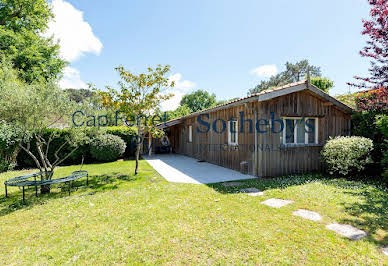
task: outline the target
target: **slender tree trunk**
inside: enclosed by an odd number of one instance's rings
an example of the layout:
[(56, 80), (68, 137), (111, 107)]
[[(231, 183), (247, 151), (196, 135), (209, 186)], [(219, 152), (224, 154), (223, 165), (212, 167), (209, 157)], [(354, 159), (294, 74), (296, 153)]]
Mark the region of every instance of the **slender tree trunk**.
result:
[(135, 158), (136, 162), (135, 171), (135, 175), (139, 174), (138, 173), (139, 158), (140, 150), (140, 143), (139, 145), (138, 140), (136, 144)]
[(136, 162), (135, 169), (135, 175), (139, 174), (138, 173), (139, 158), (140, 152), (140, 146), (142, 142), (141, 135), (141, 123), (139, 117), (137, 117), (137, 129), (138, 137), (136, 139), (136, 145), (135, 158)]
[(152, 136), (153, 135), (149, 134), (148, 145), (148, 156), (151, 156), (152, 152), (152, 140), (153, 142)]

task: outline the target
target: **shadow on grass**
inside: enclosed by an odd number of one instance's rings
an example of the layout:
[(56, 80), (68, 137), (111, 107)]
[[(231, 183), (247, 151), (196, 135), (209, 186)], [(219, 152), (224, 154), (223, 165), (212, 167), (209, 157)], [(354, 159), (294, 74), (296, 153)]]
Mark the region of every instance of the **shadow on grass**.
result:
[[(22, 199), (22, 190), (8, 192), (8, 199), (4, 195), (0, 196), (0, 217), (7, 215), (22, 208), (29, 209), (37, 205), (45, 205), (49, 200), (68, 197), (69, 185), (66, 183), (56, 185), (52, 185), (52, 190), (50, 194), (38, 194), (38, 197), (35, 196), (35, 187), (26, 188), (25, 192), (26, 198), (24, 205)], [(71, 196), (77, 195), (78, 196), (86, 196), (98, 193), (117, 189), (124, 183), (137, 180), (140, 177), (125, 175), (115, 172), (108, 175), (89, 175), (89, 183), (87, 187), (86, 182), (86, 177), (78, 180), (72, 181)], [(68, 200), (72, 200), (70, 196)]]
[[(350, 219), (344, 219), (340, 222), (350, 224), (356, 227), (365, 230), (368, 234), (368, 239), (378, 245), (388, 245), (388, 188), (383, 185), (370, 185), (359, 182), (349, 181), (338, 182), (337, 180), (330, 180), (329, 183), (335, 186), (351, 190), (343, 192), (352, 196), (354, 196), (360, 199), (359, 201), (351, 203), (343, 203), (342, 205), (345, 211), (353, 217)], [(384, 230), (385, 235), (381, 234)]]
[(293, 186), (300, 186), (317, 181), (340, 190), (340, 193), (348, 194), (357, 198), (356, 202), (344, 202), (340, 203), (343, 207), (344, 212), (353, 218), (343, 219), (337, 222), (344, 224), (350, 224), (360, 229), (365, 230), (368, 234), (368, 241), (372, 242), (377, 245), (388, 245), (388, 189), (384, 184), (374, 180), (362, 180), (358, 179), (354, 180), (328, 178), (318, 174), (310, 174), (312, 175), (291, 176), (265, 179), (255, 179), (227, 182), (224, 183), (232, 183), (237, 182), (242, 184), (235, 186), (224, 186), (223, 183), (208, 184), (208, 186), (220, 193), (225, 194), (241, 193), (240, 190), (244, 188), (254, 187), (262, 191), (270, 189), (284, 189)]
[[(262, 191), (270, 189), (284, 189), (291, 186), (297, 186), (307, 184), (319, 180), (327, 180), (321, 176), (323, 175), (317, 174), (312, 174), (308, 175), (299, 175), (282, 177), (268, 178), (261, 178), (242, 180), (220, 183), (206, 184), (212, 188), (216, 191), (223, 194), (240, 193), (241, 189), (250, 187), (254, 187)], [(228, 184), (229, 183), (241, 183), (241, 185), (233, 186), (226, 186), (222, 184)]]

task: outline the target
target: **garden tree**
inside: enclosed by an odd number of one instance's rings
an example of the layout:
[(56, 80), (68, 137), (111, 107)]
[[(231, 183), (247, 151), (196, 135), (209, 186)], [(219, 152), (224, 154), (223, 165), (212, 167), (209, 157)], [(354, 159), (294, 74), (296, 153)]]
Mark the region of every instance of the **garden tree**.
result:
[(108, 107), (104, 106), (100, 95), (94, 91), (87, 89), (66, 89), (65, 92), (76, 107), (78, 111), (82, 111), (85, 115), (82, 117), (77, 117), (77, 124), (84, 122), (86, 125), (88, 122), (88, 117), (92, 116), (97, 117), (102, 116), (106, 116), (107, 120), (102, 121), (102, 123), (108, 122), (105, 126), (116, 126), (116, 113), (115, 109)]
[(255, 88), (251, 89), (249, 93), (252, 94), (266, 90), (284, 85), (290, 83), (299, 81), (306, 76), (308, 69), (311, 76), (314, 77), (321, 77), (321, 72), (320, 68), (309, 64), (308, 60), (302, 60), (298, 62), (292, 63), (286, 62), (285, 66), (286, 70), (282, 72), (270, 77), (268, 81), (262, 80)]
[(88, 100), (92, 98), (97, 94), (91, 90), (87, 89), (77, 89), (69, 88), (64, 90), (69, 96), (69, 98), (73, 101), (77, 103), (80, 103)]
[(307, 74), (308, 70), (312, 76), (319, 77), (321, 76), (321, 72), (320, 67), (317, 67), (309, 64), (308, 60), (302, 60), (300, 61), (295, 63), (295, 64), (287, 62), (285, 63), (286, 69), (284, 75), (291, 82), (295, 82), (299, 81), (304, 78)]
[(218, 100), (215, 105), (215, 106), (227, 103), (228, 102), (232, 101), (235, 99), (232, 99), (228, 100)]
[(330, 89), (334, 86), (334, 82), (326, 78), (322, 77), (311, 77), (310, 80), (311, 84), (315, 85), (317, 87), (323, 91), (327, 93), (328, 93)]
[(175, 110), (166, 112), (167, 120), (171, 120), (177, 118), (182, 117), (191, 113), (191, 111), (189, 107), (185, 105), (181, 106), (178, 106)]
[(344, 103), (350, 107), (354, 109), (356, 109), (357, 108), (356, 103), (356, 98), (358, 93), (349, 93), (347, 94), (343, 94), (335, 96), (335, 98), (343, 103)]
[(382, 87), (382, 88), (371, 90), (364, 92), (360, 92), (356, 94), (355, 103), (356, 101), (356, 106), (358, 111), (366, 111), (373, 112), (377, 114), (388, 113), (388, 89)]
[(368, 0), (371, 7), (369, 20), (363, 20), (363, 30), (361, 34), (370, 37), (366, 45), (360, 52), (361, 56), (369, 58), (371, 65), (368, 77), (354, 77), (360, 82), (356, 83), (347, 83), (361, 89), (371, 89), (360, 93), (356, 97), (356, 106), (359, 112), (355, 113), (352, 117), (353, 132), (354, 134), (367, 136), (373, 139), (375, 147), (373, 154), (376, 169), (382, 160), (384, 163), (384, 156), (387, 152), (386, 137), (376, 123), (376, 119), (382, 115), (387, 114), (388, 110), (388, 42), (388, 0)]
[[(166, 112), (167, 120), (169, 120), (185, 116), (193, 112), (191, 110), (187, 105), (179, 105), (175, 110), (169, 111)], [(215, 103), (210, 106), (211, 107), (227, 103), (228, 102), (238, 99), (239, 98), (234, 98), (230, 100), (220, 100), (215, 102)], [(208, 108), (210, 107), (205, 107)]]
[(47, 29), (47, 24), (48, 20), (53, 18), (53, 15), (50, 9), (49, 3), (44, 0), (0, 0), (0, 25), (7, 29), (17, 32), (24, 30), (29, 30), (35, 32), (41, 32)]
[(44, 82), (53, 79), (57, 79), (61, 74), (66, 62), (59, 57), (59, 45), (54, 43), (52, 39), (44, 37), (43, 34), (47, 28), (47, 22), (54, 17), (46, 0), (0, 0), (0, 54), (8, 58), (12, 61), (14, 68), (18, 70), (19, 77), (30, 83), (35, 81)]
[[(165, 133), (156, 127), (158, 123), (162, 122), (162, 118), (158, 112), (161, 102), (170, 98), (173, 95), (164, 93), (167, 89), (174, 86), (174, 82), (169, 82), (167, 75), (171, 69), (169, 65), (164, 66), (159, 65), (155, 68), (149, 67), (146, 73), (134, 74), (127, 70), (122, 66), (115, 68), (119, 74), (121, 79), (118, 83), (118, 89), (107, 86), (105, 91), (97, 90), (98, 94), (102, 97), (102, 101), (104, 106), (113, 108), (124, 113), (127, 119), (136, 124), (137, 128), (138, 141), (136, 141), (135, 157), (136, 159), (135, 176), (138, 172), (138, 165), (141, 143), (140, 138), (144, 138), (147, 133), (149, 136), (149, 145), (153, 137), (160, 137)], [(153, 116), (150, 122), (145, 117)]]
[[(4, 61), (0, 65), (0, 118), (6, 123), (18, 129), (21, 133), (19, 147), (27, 153), (34, 161), (38, 169), (43, 172), (42, 179), (49, 180), (52, 178), (55, 168), (70, 156), (77, 149), (78, 145), (88, 141), (82, 130), (73, 128), (69, 130), (69, 137), (53, 151), (50, 145), (58, 136), (55, 130), (46, 138), (44, 133), (47, 129), (53, 127), (59, 123), (63, 125), (68, 123), (74, 110), (71, 102), (66, 94), (53, 82), (38, 83), (28, 84), (18, 78), (16, 71), (12, 68), (12, 64)], [(31, 145), (32, 139), (34, 139), (38, 155), (31, 152)], [(50, 191), (50, 186), (41, 186), (41, 192), (46, 193)], [(63, 153), (63, 149), (69, 145), (73, 147), (70, 151)], [(48, 156), (49, 152), (54, 152), (55, 159), (50, 160)]]
[(367, 35), (369, 39), (366, 46), (360, 51), (361, 56), (370, 58), (371, 62), (371, 66), (369, 70), (370, 77), (354, 77), (362, 83), (350, 83), (348, 84), (360, 88), (383, 88), (387, 89), (388, 85), (388, 10), (388, 0), (367, 0), (371, 6), (370, 15), (370, 20), (363, 20), (363, 28), (362, 35)]
[(208, 94), (210, 93), (204, 90), (197, 90), (189, 94), (184, 95), (180, 103), (181, 107), (185, 105), (189, 108), (191, 112), (194, 112), (202, 110), (213, 106), (216, 104), (216, 95), (214, 94)]

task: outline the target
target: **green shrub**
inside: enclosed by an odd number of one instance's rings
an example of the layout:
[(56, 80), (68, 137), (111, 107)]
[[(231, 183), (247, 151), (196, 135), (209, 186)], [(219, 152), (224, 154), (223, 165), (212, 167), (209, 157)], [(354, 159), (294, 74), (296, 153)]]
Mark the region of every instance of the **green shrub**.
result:
[(104, 133), (118, 136), (123, 139), (126, 144), (126, 149), (123, 155), (125, 157), (129, 157), (134, 155), (135, 151), (135, 146), (134, 144), (135, 138), (137, 134), (136, 127), (118, 126), (110, 126), (112, 127), (107, 127), (100, 130)]
[(380, 130), (384, 137), (383, 142), (383, 153), (381, 162), (381, 166), (383, 169), (383, 173), (382, 175), (385, 180), (388, 181), (388, 115), (380, 115), (376, 117), (376, 124), (377, 126)]
[(21, 136), (22, 134), (20, 129), (8, 124), (0, 119), (0, 172), (11, 170), (16, 166), (16, 158), (18, 153), (20, 149), (19, 144), (21, 141)]
[(97, 136), (92, 140), (90, 148), (90, 152), (93, 158), (99, 161), (113, 161), (119, 158), (124, 152), (126, 148), (125, 142), (120, 137), (110, 134), (102, 134)]
[(371, 153), (373, 149), (373, 143), (370, 139), (362, 137), (338, 137), (329, 140), (325, 145), (321, 153), (322, 158), (329, 173), (334, 174), (347, 175), (351, 173), (358, 172), (364, 170), (366, 165), (372, 162)]

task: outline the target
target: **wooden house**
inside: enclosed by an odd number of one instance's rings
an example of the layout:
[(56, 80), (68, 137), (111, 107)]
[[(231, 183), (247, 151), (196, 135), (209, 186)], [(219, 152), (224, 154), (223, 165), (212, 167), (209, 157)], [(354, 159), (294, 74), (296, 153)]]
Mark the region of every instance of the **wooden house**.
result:
[[(168, 121), (159, 126), (165, 130), (172, 152), (193, 157), (197, 159), (257, 176), (266, 177), (313, 172), (321, 170), (320, 151), (327, 140), (331, 137), (350, 134), (350, 121), (352, 109), (304, 80), (267, 91), (258, 93), (204, 110), (176, 119)], [(159, 140), (157, 145), (162, 145)]]

